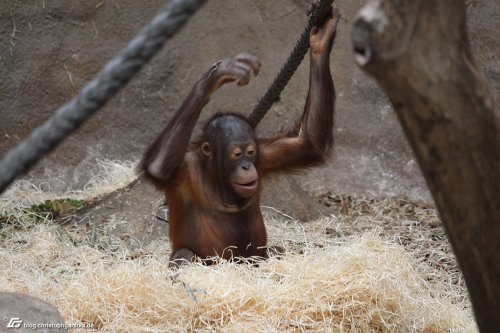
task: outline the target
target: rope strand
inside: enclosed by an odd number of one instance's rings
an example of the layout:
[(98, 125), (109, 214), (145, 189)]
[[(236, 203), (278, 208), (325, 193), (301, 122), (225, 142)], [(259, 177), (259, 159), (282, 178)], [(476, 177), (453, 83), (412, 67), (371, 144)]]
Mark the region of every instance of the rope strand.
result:
[(255, 128), (270, 109), (275, 102), (279, 101), (281, 93), (295, 72), (305, 56), (309, 48), (309, 35), (313, 26), (321, 24), (329, 13), (333, 0), (320, 0), (318, 5), (314, 9), (305, 29), (303, 31), (298, 41), (294, 47), (290, 55), (285, 62), (280, 71), (271, 84), (266, 92), (251, 112), (248, 118), (251, 125)]
[(173, 37), (195, 12), (204, 4), (207, 0), (172, 0), (170, 4), (159, 14), (136, 36), (120, 54), (109, 62), (101, 71), (96, 78), (86, 85), (81, 92), (65, 105), (58, 109), (48, 121), (33, 131), (28, 138), (9, 152), (5, 156), (0, 162), (0, 194), (12, 183), (15, 178), (28, 171), (39, 159), (52, 150), (91, 116), (95, 113), (136, 75), (140, 70), (162, 47), (167, 40)]

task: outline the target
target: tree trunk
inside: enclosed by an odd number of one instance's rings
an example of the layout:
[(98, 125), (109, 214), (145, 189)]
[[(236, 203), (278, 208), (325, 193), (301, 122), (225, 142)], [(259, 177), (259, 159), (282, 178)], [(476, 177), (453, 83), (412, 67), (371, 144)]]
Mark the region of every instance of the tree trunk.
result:
[(395, 110), (422, 170), (465, 278), (480, 332), (500, 332), (500, 115), (495, 112), (493, 96), (483, 73), (476, 65), (472, 57), (467, 35), (464, 2), (459, 0), (372, 0), (361, 11), (352, 33), (356, 60), (362, 69), (374, 77), (386, 92)]

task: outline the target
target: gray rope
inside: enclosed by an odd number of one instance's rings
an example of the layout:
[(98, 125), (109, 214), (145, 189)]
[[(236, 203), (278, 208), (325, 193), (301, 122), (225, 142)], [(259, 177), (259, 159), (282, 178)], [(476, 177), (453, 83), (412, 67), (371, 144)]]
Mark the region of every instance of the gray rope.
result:
[(313, 26), (321, 24), (329, 13), (333, 0), (320, 0), (319, 5), (314, 9), (306, 27), (303, 31), (298, 42), (297, 42), (290, 55), (264, 95), (258, 102), (252, 111), (248, 118), (251, 125), (255, 128), (262, 119), (267, 113), (271, 107), (275, 102), (279, 101), (281, 93), (295, 72), (302, 61), (309, 48), (309, 35)]
[(0, 162), (0, 194), (10, 185), (15, 178), (29, 170), (39, 159), (52, 150), (65, 138), (81, 125), (119, 91), (162, 47), (165, 42), (172, 37), (207, 0), (172, 0), (170, 4), (145, 27), (128, 45), (119, 55), (106, 64), (97, 77), (85, 86), (81, 92), (68, 103), (60, 108), (48, 121), (33, 131), (31, 135), (23, 142), (10, 151)]

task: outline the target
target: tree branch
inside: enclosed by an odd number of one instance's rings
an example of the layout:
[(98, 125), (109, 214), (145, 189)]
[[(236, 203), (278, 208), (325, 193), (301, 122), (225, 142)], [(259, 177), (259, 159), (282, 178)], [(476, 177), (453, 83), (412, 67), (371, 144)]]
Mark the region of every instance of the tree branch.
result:
[(500, 332), (500, 282), (500, 115), (495, 112), (494, 99), (484, 74), (476, 65), (471, 53), (467, 35), (464, 2), (459, 0), (428, 0), (424, 1), (386, 0), (371, 0), (361, 11), (353, 30), (352, 37), (356, 60), (362, 69), (375, 78), (384, 90), (392, 103), (425, 177), (464, 275), (471, 298), (476, 319), (481, 332)]

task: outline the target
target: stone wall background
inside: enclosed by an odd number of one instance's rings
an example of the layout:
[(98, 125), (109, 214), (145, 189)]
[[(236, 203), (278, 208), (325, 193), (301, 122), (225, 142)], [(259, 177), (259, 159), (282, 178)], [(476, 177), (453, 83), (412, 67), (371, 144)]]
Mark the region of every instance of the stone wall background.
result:
[[(288, 55), (306, 22), (307, 0), (249, 0), (233, 1), (211, 0), (185, 27), (140, 74), (100, 112), (40, 163), (25, 177), (55, 192), (82, 187), (96, 170), (96, 159), (138, 160), (145, 147), (167, 122), (199, 76), (216, 60), (246, 51), (256, 54), (264, 64), (261, 73), (247, 87), (226, 86), (217, 93), (202, 114), (201, 121), (219, 109), (247, 113), (266, 89)], [(69, 100), (165, 5), (165, 1), (101, 0), (76, 1), (55, 0), (50, 1), (7, 1), (0, 9), (0, 155), (4, 154), (49, 117), (59, 107)], [(403, 197), (413, 200), (431, 200), (428, 191), (391, 107), (383, 94), (373, 81), (359, 71), (353, 60), (350, 42), (350, 31), (357, 12), (366, 1), (336, 0), (342, 14), (332, 57), (332, 70), (337, 93), (337, 105), (334, 156), (328, 165), (294, 177), (307, 190), (318, 193), (329, 191), (375, 197)], [(483, 66), (498, 99), (500, 95), (500, 37), (500, 2), (493, 0), (467, 1), (470, 37), (476, 59)], [(269, 135), (292, 126), (301, 114), (308, 86), (308, 63), (306, 59), (285, 90), (279, 103), (274, 106), (258, 128), (261, 135)]]

